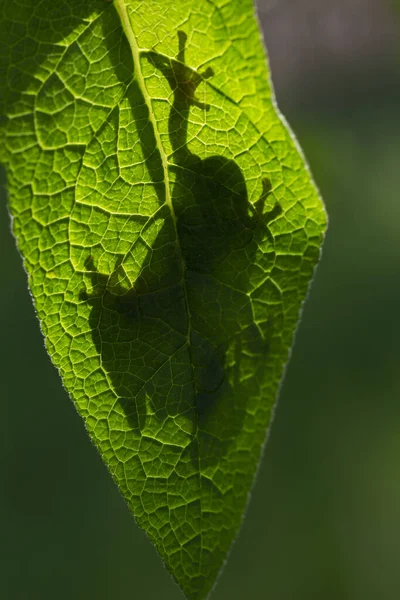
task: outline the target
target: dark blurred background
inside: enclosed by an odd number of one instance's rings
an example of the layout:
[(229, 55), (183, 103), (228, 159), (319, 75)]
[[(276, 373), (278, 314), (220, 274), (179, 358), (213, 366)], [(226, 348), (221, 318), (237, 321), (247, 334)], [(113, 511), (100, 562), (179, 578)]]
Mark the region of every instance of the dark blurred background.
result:
[[(307, 301), (275, 419), (244, 526), (213, 596), (213, 600), (346, 600), (398, 600), (400, 596), (400, 198), (400, 8), (388, 0), (259, 0), (259, 14), (269, 50), (273, 77), (280, 108), (296, 133), (326, 203), (331, 222), (321, 263)], [(26, 286), (26, 279), (11, 235), (3, 196), (0, 203), (0, 254), (3, 292), (0, 297), (1, 369), (0, 473), (2, 483), (0, 497), (0, 597), (6, 600), (173, 600), (181, 597), (154, 550), (133, 521), (88, 437), (46, 354)]]

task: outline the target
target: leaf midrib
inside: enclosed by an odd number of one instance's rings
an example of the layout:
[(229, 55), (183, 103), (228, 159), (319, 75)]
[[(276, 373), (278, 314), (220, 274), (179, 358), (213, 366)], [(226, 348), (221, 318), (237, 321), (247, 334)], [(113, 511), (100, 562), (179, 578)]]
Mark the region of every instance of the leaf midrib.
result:
[[(182, 262), (182, 280), (187, 318), (187, 336), (186, 341), (188, 349), (192, 384), (194, 396), (196, 393), (191, 345), (191, 333), (192, 329), (191, 316), (185, 273), (186, 269), (179, 237), (177, 225), (177, 220), (172, 202), (171, 187), (168, 168), (168, 160), (162, 143), (150, 97), (147, 90), (141, 70), (139, 49), (131, 22), (127, 10), (126, 5), (124, 0), (115, 0), (114, 5), (120, 18), (123, 30), (126, 36), (131, 49), (134, 67), (134, 75), (136, 78), (149, 112), (149, 119), (153, 127), (156, 144), (159, 150), (161, 158), (165, 184), (166, 199), (166, 203), (170, 210), (175, 231), (176, 241)], [(197, 411), (195, 411), (195, 425), (193, 438), (197, 443), (198, 450), (198, 444), (199, 424)], [(198, 478), (199, 490), (202, 485), (199, 453), (197, 453), (198, 471)], [(201, 497), (200, 500), (200, 535), (202, 530), (202, 518)], [(199, 570), (201, 572), (202, 555), (201, 551)]]

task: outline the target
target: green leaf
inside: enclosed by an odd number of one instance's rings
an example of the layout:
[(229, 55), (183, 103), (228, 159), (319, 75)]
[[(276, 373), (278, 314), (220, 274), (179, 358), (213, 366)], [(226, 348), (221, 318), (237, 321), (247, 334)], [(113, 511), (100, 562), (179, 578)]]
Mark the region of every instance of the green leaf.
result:
[(21, 0), (17, 3), (1, 1), (1, 160), (6, 166), (13, 225), (48, 350), (79, 413), (136, 520), (156, 546), (166, 565), (189, 599), (202, 599), (208, 596), (240, 526), (303, 301), (319, 255), (326, 219), (323, 207), (295, 143), (276, 110), (251, 0), (151, 0), (115, 0), (114, 5), (98, 0)]

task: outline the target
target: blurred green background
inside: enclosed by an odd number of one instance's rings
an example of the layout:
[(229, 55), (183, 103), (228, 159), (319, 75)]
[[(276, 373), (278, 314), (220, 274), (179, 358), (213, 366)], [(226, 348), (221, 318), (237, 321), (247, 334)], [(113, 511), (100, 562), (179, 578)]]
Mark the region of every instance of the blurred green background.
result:
[[(260, 16), (268, 44), (279, 104), (298, 137), (326, 203), (331, 221), (323, 256), (307, 302), (269, 440), (242, 531), (212, 599), (331, 600), (398, 600), (400, 596), (400, 291), (400, 49), (400, 24), (388, 0), (366, 1), (283, 0), (275, 3), (260, 0)], [(0, 303), (1, 346), (0, 497), (0, 597), (6, 600), (77, 600), (178, 599), (182, 596), (163, 567), (155, 551), (133, 521), (88, 437), (46, 354), (17, 251), (11, 234), (3, 194), (0, 204), (0, 257), (2, 272)]]

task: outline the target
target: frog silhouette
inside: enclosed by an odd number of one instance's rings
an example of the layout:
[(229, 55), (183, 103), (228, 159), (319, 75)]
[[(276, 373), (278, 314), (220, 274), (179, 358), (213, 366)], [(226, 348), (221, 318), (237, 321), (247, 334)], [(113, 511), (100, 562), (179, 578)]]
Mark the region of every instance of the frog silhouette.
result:
[[(214, 75), (210, 68), (201, 74), (185, 64), (186, 34), (178, 32), (179, 50), (175, 60), (152, 51), (146, 52), (145, 58), (168, 82), (173, 98), (169, 113), (168, 133), (172, 150), (168, 163), (173, 214), (167, 205), (161, 209), (164, 221), (144, 261), (136, 283), (129, 289), (125, 285), (124, 256), (118, 256), (112, 274), (100, 274), (90, 256), (86, 261), (87, 274), (91, 280), (92, 292), (81, 291), (81, 299), (91, 305), (90, 321), (94, 342), (110, 382), (133, 431), (150, 431), (153, 439), (162, 439), (162, 427), (183, 415), (192, 422), (193, 441), (188, 451), (205, 465), (214, 464), (227, 450), (242, 426), (248, 400), (248, 389), (241, 383), (245, 377), (242, 361), (244, 355), (268, 355), (271, 327), (263, 330), (254, 322), (249, 277), (258, 242), (266, 237), (274, 241), (267, 225), (282, 212), (278, 203), (264, 215), (265, 202), (271, 191), (269, 179), (262, 177), (262, 194), (254, 206), (249, 202), (246, 184), (242, 171), (235, 161), (222, 156), (202, 158), (191, 152), (188, 143), (188, 126), (191, 108), (195, 106), (207, 112), (213, 108), (196, 97), (196, 89)], [(143, 141), (142, 145), (153, 146), (152, 161), (157, 153), (154, 131), (147, 130), (153, 142)], [(141, 99), (132, 106), (134, 118), (139, 116), (135, 107), (146, 104)], [(135, 86), (136, 96), (141, 91)]]

